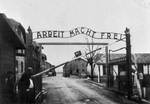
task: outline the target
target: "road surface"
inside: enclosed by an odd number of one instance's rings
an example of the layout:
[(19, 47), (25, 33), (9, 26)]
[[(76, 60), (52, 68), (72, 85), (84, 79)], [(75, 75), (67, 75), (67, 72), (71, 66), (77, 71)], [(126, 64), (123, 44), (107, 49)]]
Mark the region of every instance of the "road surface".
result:
[[(124, 103), (123, 99), (121, 99), (118, 95), (111, 92), (107, 90), (106, 90), (102, 87), (100, 87), (94, 84), (90, 83), (89, 83), (87, 79), (81, 79), (73, 77), (69, 78), (65, 78), (60, 76), (55, 76), (57, 77), (45, 77), (43, 80), (43, 86), (47, 89), (48, 93), (46, 100), (44, 102), (47, 104), (122, 104)], [(136, 104), (130, 102), (129, 104)], [(128, 104), (127, 102), (125, 103)]]

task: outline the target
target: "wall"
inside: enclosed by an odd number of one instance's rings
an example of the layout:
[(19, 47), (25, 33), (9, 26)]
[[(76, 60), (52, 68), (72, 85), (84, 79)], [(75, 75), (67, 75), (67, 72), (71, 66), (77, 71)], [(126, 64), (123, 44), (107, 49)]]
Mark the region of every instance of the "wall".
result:
[(3, 90), (5, 87), (5, 83), (6, 73), (9, 71), (11, 71), (15, 73), (15, 47), (8, 41), (2, 36), (5, 35), (4, 33), (0, 32), (0, 81), (1, 79), (0, 87), (2, 90), (0, 91), (5, 91)]

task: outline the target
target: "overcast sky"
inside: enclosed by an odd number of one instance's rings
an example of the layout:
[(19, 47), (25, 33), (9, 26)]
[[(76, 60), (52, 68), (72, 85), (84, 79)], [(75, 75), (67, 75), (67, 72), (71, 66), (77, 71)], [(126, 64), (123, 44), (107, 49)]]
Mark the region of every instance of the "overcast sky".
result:
[[(29, 25), (33, 31), (50, 30), (70, 30), (77, 27), (84, 26), (96, 31), (101, 32), (105, 31), (106, 32), (112, 32), (123, 33), (126, 27), (130, 28), (131, 34), (132, 52), (145, 52), (150, 53), (150, 16), (150, 0), (0, 0), (0, 12), (5, 13), (8, 18), (12, 18), (21, 23), (27, 31)], [(43, 52), (46, 53), (49, 62), (56, 65), (62, 62), (70, 59), (74, 56), (74, 52), (78, 50), (85, 50), (86, 46), (44, 46)], [(76, 38), (68, 40), (63, 40), (64, 41), (70, 41), (74, 40), (75, 41), (86, 42), (85, 36), (77, 36)], [(47, 39), (37, 40), (37, 41), (41, 41), (45, 42), (52, 41)], [(61, 40), (54, 40), (57, 42)]]

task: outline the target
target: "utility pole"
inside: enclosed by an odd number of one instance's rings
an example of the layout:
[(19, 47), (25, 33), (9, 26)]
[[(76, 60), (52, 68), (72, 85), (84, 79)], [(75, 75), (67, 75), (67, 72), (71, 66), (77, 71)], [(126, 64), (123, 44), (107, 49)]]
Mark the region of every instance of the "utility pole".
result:
[(125, 31), (126, 39), (126, 62), (127, 76), (128, 79), (127, 82), (128, 87), (127, 85), (128, 91), (128, 99), (131, 99), (132, 93), (132, 75), (131, 62), (132, 64), (131, 59), (131, 49), (130, 36), (130, 31), (127, 27)]

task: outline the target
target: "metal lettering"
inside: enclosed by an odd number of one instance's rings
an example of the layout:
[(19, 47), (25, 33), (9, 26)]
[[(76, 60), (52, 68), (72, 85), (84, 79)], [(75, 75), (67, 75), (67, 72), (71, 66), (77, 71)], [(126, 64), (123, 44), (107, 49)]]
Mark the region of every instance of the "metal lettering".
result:
[(48, 37), (52, 37), (52, 31), (48, 31)]
[(43, 35), (43, 38), (47, 38), (47, 32), (46, 31), (42, 31)]
[(91, 32), (92, 39), (93, 38), (95, 33), (97, 33), (95, 31), (91, 30), (92, 34)]
[[(75, 36), (80, 34), (84, 34), (93, 38), (106, 39), (110, 39), (121, 40), (125, 38), (126, 37), (125, 34), (114, 33), (110, 32), (96, 32), (89, 28), (83, 27), (79, 27), (72, 30), (68, 31), (56, 31), (58, 30), (52, 31), (42, 31), (36, 32), (36, 38), (34, 39), (47, 38), (67, 38)], [(67, 36), (64, 36), (65, 35)]]
[(37, 32), (37, 39), (42, 38), (42, 37), (40, 32)]
[(124, 38), (125, 34), (120, 34), (120, 40), (122, 40)]
[(77, 29), (79, 28), (75, 28), (75, 33), (76, 35), (80, 34), (79, 30)]
[(111, 33), (107, 33), (107, 39), (111, 39)]
[(87, 29), (86, 35), (89, 35), (90, 37), (91, 30), (89, 29)]
[(118, 34), (116, 33), (114, 33), (114, 39), (118, 39), (117, 36), (118, 38)]
[(105, 39), (104, 38), (105, 33), (103, 32), (101, 32), (101, 39)]
[(58, 34), (59, 39), (60, 37), (63, 38), (63, 35), (64, 31), (59, 31)]
[(70, 37), (71, 37), (75, 36), (75, 32), (74, 34), (73, 30), (69, 31), (70, 33)]
[(81, 33), (84, 34), (85, 34), (83, 30), (84, 30), (84, 27), (81, 27)]
[(57, 39), (57, 34), (56, 36), (57, 32), (58, 31), (53, 31), (53, 37), (56, 37)]

